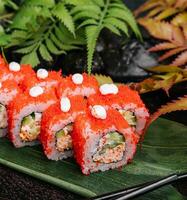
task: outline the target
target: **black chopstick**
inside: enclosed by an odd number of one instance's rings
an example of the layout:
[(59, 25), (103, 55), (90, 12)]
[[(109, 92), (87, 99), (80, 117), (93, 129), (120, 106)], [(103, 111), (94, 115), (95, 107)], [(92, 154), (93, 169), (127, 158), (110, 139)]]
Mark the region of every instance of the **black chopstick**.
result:
[(160, 180), (156, 182), (146, 186), (138, 189), (129, 193), (126, 194), (119, 197), (115, 198), (115, 200), (125, 200), (129, 199), (134, 198), (141, 195), (159, 188), (163, 186), (171, 183), (177, 180), (178, 180), (178, 176), (175, 174), (170, 176), (169, 176)]
[[(172, 183), (176, 181), (187, 177), (187, 174), (183, 174), (179, 175), (175, 174), (172, 174), (172, 175), (165, 177), (156, 181), (154, 181), (146, 183), (122, 190), (120, 190), (115, 192), (109, 193), (92, 198), (89, 200), (106, 200), (119, 199), (117, 200), (127, 199), (143, 194), (158, 188), (168, 184)], [(136, 196), (133, 196), (134, 194)], [(132, 196), (130, 196), (131, 194)]]

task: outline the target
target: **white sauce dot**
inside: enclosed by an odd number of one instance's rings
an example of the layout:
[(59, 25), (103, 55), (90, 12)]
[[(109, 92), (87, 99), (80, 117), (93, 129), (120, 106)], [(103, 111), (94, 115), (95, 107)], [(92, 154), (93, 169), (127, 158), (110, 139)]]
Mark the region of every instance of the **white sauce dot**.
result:
[(36, 97), (44, 93), (44, 91), (42, 87), (38, 86), (35, 86), (31, 88), (29, 92), (30, 96), (35, 97)]
[(70, 110), (71, 106), (71, 105), (70, 101), (68, 97), (62, 97), (60, 102), (61, 110), (64, 112), (68, 112)]
[(43, 79), (44, 79), (48, 77), (48, 71), (46, 69), (40, 68), (42, 69), (38, 69), (37, 72), (37, 77)]
[(113, 94), (117, 94), (118, 92), (118, 87), (116, 85), (112, 84), (105, 84), (101, 85), (99, 89), (102, 95)]
[(106, 111), (104, 107), (100, 105), (93, 105), (95, 106), (91, 107), (91, 112), (92, 116), (93, 116), (98, 119), (106, 119), (107, 115)]
[(76, 84), (82, 84), (83, 80), (83, 78), (82, 74), (77, 73), (72, 76), (72, 81)]
[(14, 71), (15, 72), (20, 71), (21, 67), (19, 63), (15, 62), (10, 62), (9, 65), (9, 69), (10, 71)]

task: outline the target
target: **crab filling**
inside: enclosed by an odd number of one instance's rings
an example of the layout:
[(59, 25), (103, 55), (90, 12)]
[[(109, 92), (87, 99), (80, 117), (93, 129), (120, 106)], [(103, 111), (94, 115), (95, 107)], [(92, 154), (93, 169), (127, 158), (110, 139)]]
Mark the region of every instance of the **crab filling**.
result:
[(134, 112), (126, 110), (121, 110), (123, 109), (119, 110), (119, 111), (122, 115), (126, 121), (127, 121), (130, 126), (136, 126), (137, 120), (136, 121), (136, 117), (134, 113)]
[(7, 113), (6, 109), (4, 105), (0, 104), (0, 129), (3, 129), (7, 127), (8, 126), (7, 117)]
[(110, 132), (100, 139), (98, 149), (97, 147), (97, 151), (93, 156), (93, 161), (96, 162), (108, 164), (109, 163), (117, 162), (121, 160), (122, 160), (125, 150), (125, 141), (124, 136), (117, 132)]
[(28, 141), (26, 142), (32, 141), (36, 139), (37, 139), (38, 136), (40, 132), (41, 123), (41, 119), (42, 115), (41, 113), (34, 112), (29, 115), (23, 118), (22, 122), (21, 123), (20, 136), (20, 138), (24, 141)]
[(72, 141), (70, 133), (72, 132), (73, 128), (73, 127), (72, 123), (71, 123), (67, 125), (62, 129), (56, 133), (56, 149), (61, 152), (64, 152), (66, 150), (70, 150), (72, 147)]

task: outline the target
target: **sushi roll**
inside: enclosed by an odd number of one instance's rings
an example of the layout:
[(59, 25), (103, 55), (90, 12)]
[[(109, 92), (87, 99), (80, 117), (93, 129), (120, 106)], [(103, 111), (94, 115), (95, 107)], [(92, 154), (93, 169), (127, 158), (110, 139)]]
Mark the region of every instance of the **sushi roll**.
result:
[(93, 172), (100, 171), (104, 171), (110, 169), (118, 168), (126, 164), (131, 161), (135, 153), (138, 140), (138, 136), (133, 133), (132, 129), (124, 119), (120, 113), (113, 109), (106, 110), (103, 106), (99, 105), (90, 106), (86, 114), (80, 115), (76, 118), (72, 135), (73, 146), (75, 158), (77, 162), (80, 166), (82, 170), (82, 173), (87, 175)]
[(16, 82), (12, 80), (8, 80), (0, 82), (0, 137), (2, 137), (6, 135), (7, 133), (8, 120), (7, 111), (7, 106), (14, 98), (14, 97), (20, 93), (20, 90)]
[(57, 99), (55, 93), (55, 91), (51, 89), (50, 91), (46, 90), (43, 88), (39, 86), (34, 86), (24, 93), (18, 94), (8, 106), (8, 131), (10, 140), (11, 140), (15, 147), (31, 146), (38, 143), (38, 137), (40, 133), (41, 121), (42, 116), (42, 112), (46, 110), (49, 106), (55, 103), (56, 103)]
[(24, 91), (28, 88), (32, 87), (36, 85), (38, 85), (42, 87), (49, 88), (53, 87), (57, 87), (59, 83), (62, 79), (61, 75), (61, 71), (48, 71), (45, 69), (42, 68), (38, 69), (35, 75), (30, 77), (29, 80), (26, 76), (22, 82), (21, 86), (20, 86), (23, 90)]
[(43, 146), (44, 152), (48, 159), (55, 160), (60, 160), (69, 157), (71, 157), (73, 153), (72, 148), (72, 144), (71, 133), (73, 129), (73, 124), (76, 117), (80, 114), (84, 113), (86, 108), (87, 108), (86, 100), (81, 96), (73, 96), (73, 97), (66, 98), (68, 97), (62, 97), (60, 102), (57, 103), (51, 106), (43, 113), (42, 122), (42, 127), (40, 136), (40, 140)]
[(143, 133), (146, 123), (149, 117), (149, 113), (141, 99), (139, 95), (136, 91), (134, 91), (127, 86), (125, 85), (121, 85), (117, 86), (113, 84), (105, 84), (100, 86), (99, 91), (98, 93), (89, 97), (88, 101), (90, 105), (93, 105), (98, 104), (103, 105), (106, 109), (111, 107), (117, 110), (122, 114), (124, 118), (137, 134), (140, 135)]
[(87, 73), (80, 74), (76, 73), (78, 74), (71, 75), (63, 79), (59, 85), (58, 91), (58, 95), (60, 98), (65, 96), (69, 96), (82, 95), (82, 96), (87, 97), (93, 94), (97, 93), (98, 89), (99, 88), (98, 83), (94, 76), (86, 74)]
[(24, 64), (20, 65), (19, 63), (15, 62), (10, 62), (10, 63), (6, 65), (6, 69), (4, 69), (6, 73), (6, 77), (9, 77), (6, 79), (12, 80), (12, 79), (18, 83), (18, 84), (22, 84), (21, 83), (25, 78), (29, 79), (31, 77), (35, 75), (35, 73), (31, 66), (28, 64)]

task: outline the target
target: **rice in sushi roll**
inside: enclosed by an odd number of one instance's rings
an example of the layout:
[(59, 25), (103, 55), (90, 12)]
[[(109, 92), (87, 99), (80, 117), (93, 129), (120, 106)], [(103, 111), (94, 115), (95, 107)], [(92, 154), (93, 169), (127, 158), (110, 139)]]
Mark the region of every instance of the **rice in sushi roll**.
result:
[(7, 106), (14, 98), (19, 92), (20, 94), (20, 90), (16, 82), (12, 80), (7, 80), (5, 81), (1, 81), (0, 84), (0, 137), (2, 137), (6, 135), (7, 133), (8, 121), (7, 110)]
[(57, 103), (51, 106), (43, 113), (42, 122), (42, 127), (40, 136), (40, 140), (43, 146), (44, 152), (48, 159), (56, 160), (60, 160), (69, 157), (71, 157), (73, 153), (72, 148), (72, 144), (71, 133), (73, 129), (73, 123), (75, 119), (79, 114), (83, 114), (85, 111), (87, 107), (86, 100), (81, 96), (73, 96), (73, 97), (66, 98), (68, 97), (62, 97), (60, 102)]
[(98, 171), (104, 171), (110, 169), (117, 168), (127, 164), (133, 157), (135, 153), (138, 140), (138, 136), (132, 132), (132, 128), (130, 128), (128, 124), (121, 114), (115, 110), (111, 109), (106, 110), (103, 106), (99, 105), (91, 106), (86, 114), (80, 115), (76, 118), (72, 135), (74, 154), (77, 162), (81, 167), (82, 173), (87, 175), (90, 173)]
[(71, 75), (63, 79), (60, 84), (59, 87), (58, 92), (57, 90), (59, 98), (66, 96), (70, 96), (81, 95), (85, 97), (87, 97), (91, 95), (97, 93), (98, 89), (99, 88), (98, 83), (94, 76), (86, 74), (87, 73), (80, 74), (76, 73), (78, 74)]
[(38, 143), (38, 137), (40, 133), (41, 122), (42, 112), (46, 110), (49, 106), (55, 103), (56, 103), (57, 99), (55, 93), (55, 91), (51, 89), (50, 91), (43, 88), (39, 86), (34, 86), (29, 90), (22, 94), (17, 95), (14, 99), (8, 106), (8, 131), (10, 140), (11, 140), (15, 147), (31, 146)]
[(142, 134), (145, 127), (147, 121), (149, 117), (149, 113), (139, 95), (136, 91), (134, 91), (127, 86), (125, 85), (121, 85), (117, 86), (113, 84), (105, 84), (100, 86), (99, 91), (98, 93), (89, 97), (88, 101), (90, 105), (93, 105), (98, 104), (103, 105), (106, 109), (111, 107), (119, 111), (123, 116), (128, 123), (138, 135)]

